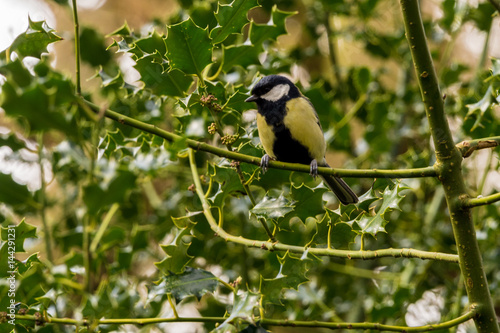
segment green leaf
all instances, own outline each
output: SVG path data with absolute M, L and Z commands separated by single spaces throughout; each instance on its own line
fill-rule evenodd
M 294 209 L 292 202 L 288 199 L 281 193 L 278 198 L 270 197 L 268 194 L 250 210 L 250 213 L 255 215 L 258 218 L 271 219 L 275 219 L 283 217 Z
M 47 53 L 47 46 L 52 43 L 63 39 L 56 35 L 53 29 L 48 26 L 45 21 L 32 21 L 29 17 L 29 27 L 24 33 L 17 36 L 9 48 L 1 53 L 0 55 L 1 59 L 6 57 L 6 51 L 8 50 L 9 53 L 16 52 L 21 59 L 28 56 L 36 57 L 40 60 L 42 53 Z
M 147 37 L 141 38 L 135 41 L 135 45 L 137 45 L 144 53 L 151 54 L 158 53 L 162 56 L 166 56 L 166 48 L 165 41 L 164 37 L 160 36 L 154 29 Z
M 105 43 L 104 37 L 94 29 L 89 27 L 83 27 L 80 32 L 81 54 L 81 59 L 86 62 L 92 66 L 96 67 L 100 66 L 104 66 L 109 63 L 111 59 L 111 54 L 107 50 Z
M 388 185 L 383 193 L 381 205 L 374 214 L 366 213 L 367 212 L 361 214 L 350 223 L 355 222 L 359 226 L 360 230 L 356 232 L 360 234 L 370 234 L 375 237 L 378 232 L 386 232 L 385 225 L 389 222 L 384 215 L 395 209 L 400 210 L 399 203 L 404 197 L 404 195 L 400 195 L 400 192 L 409 188 L 400 184 L 398 184 L 391 189 Z
M 17 226 L 11 227 L 1 228 L 1 237 L 3 241 L 13 241 L 15 245 L 15 252 L 17 253 L 21 252 L 25 252 L 24 246 L 24 242 L 26 238 L 37 238 L 36 231 L 36 227 L 28 224 L 23 219 Z
M 489 32 L 493 19 L 493 15 L 496 10 L 491 4 L 487 3 L 480 3 L 477 7 L 470 10 L 469 17 L 476 25 L 481 31 Z
M 250 45 L 240 45 L 238 46 L 228 46 L 230 47 L 223 46 L 223 54 L 224 61 L 222 69 L 224 72 L 228 72 L 234 68 L 232 67 L 239 66 L 245 69 L 252 65 L 259 65 L 260 63 L 258 57 L 260 52 L 258 48 L 254 46 Z
M 173 218 L 174 223 L 187 226 L 183 228 L 177 229 L 177 233 L 173 241 L 168 245 L 160 245 L 167 256 L 160 262 L 154 264 L 165 274 L 179 274 L 184 272 L 185 268 L 194 257 L 188 254 L 188 250 L 191 242 L 188 243 L 183 240 L 184 236 L 191 236 L 191 231 L 194 225 L 188 217 L 184 218 Z
M 252 21 L 250 25 L 249 36 L 251 43 L 257 47 L 261 50 L 263 49 L 263 43 L 268 40 L 276 41 L 279 36 L 287 34 L 286 25 L 286 19 L 291 16 L 295 15 L 299 12 L 290 12 L 279 10 L 275 4 L 272 9 L 270 21 L 266 24 L 259 24 Z
M 207 33 L 207 29 L 203 29 L 197 26 L 190 18 L 178 24 L 168 27 L 168 34 L 165 41 L 167 48 L 167 56 L 170 62 L 170 66 L 180 70 L 187 74 L 193 74 L 201 78 L 203 69 L 212 62 L 211 58 L 212 54 L 212 45 Z
M 353 82 L 355 87 L 359 94 L 362 94 L 367 93 L 369 84 L 372 80 L 371 75 L 371 73 L 369 69 L 365 67 L 355 68 L 353 75 Z
M 42 265 L 42 263 L 38 257 L 38 253 L 35 253 L 31 255 L 26 259 L 21 262 L 17 262 L 17 269 L 19 274 L 24 275 L 28 271 L 35 265 Z
M 154 55 L 147 55 L 137 60 L 135 67 L 141 75 L 141 79 L 145 84 L 146 88 L 150 89 L 155 94 L 160 96 L 183 97 L 185 96 L 187 91 L 194 80 L 179 70 L 175 69 L 166 72 L 160 63 L 156 62 L 158 58 Z
M 32 193 L 28 189 L 26 185 L 22 185 L 16 182 L 12 179 L 11 175 L 5 174 L 0 172 L 0 202 L 10 206 L 17 212 L 23 213 L 21 212 L 31 211 L 39 206 L 35 201 Z
M 26 78 L 19 79 L 24 76 L 26 70 L 19 59 L 14 60 L 19 64 L 14 66 L 1 66 L 0 71 L 6 75 L 7 81 L 3 84 L 0 97 L 2 107 L 8 116 L 16 118 L 19 120 L 22 126 L 34 132 L 57 130 L 71 137 L 78 137 L 80 130 L 76 124 L 73 113 L 76 109 L 72 104 L 75 99 L 73 86 L 70 80 L 66 79 L 59 73 L 52 71 L 47 64 L 48 59 L 44 59 L 35 66 L 36 76 L 32 76 L 29 85 L 24 86 Z
M 325 187 L 311 188 L 305 185 L 301 185 L 297 187 L 292 184 L 290 194 L 291 198 L 295 202 L 294 205 L 293 212 L 287 214 L 281 222 L 280 220 L 280 224 L 284 222 L 288 223 L 292 217 L 296 217 L 300 219 L 305 224 L 306 219 L 310 217 L 315 218 L 319 214 L 324 213 L 324 207 L 323 202 L 322 195 L 329 190 Z
M 477 103 L 466 105 L 469 110 L 466 116 L 466 119 L 474 114 L 476 116 L 476 120 L 474 124 L 471 129 L 472 132 L 479 126 L 481 126 L 481 121 L 485 113 L 492 105 L 495 101 L 493 94 L 493 89 L 492 85 L 490 85 L 484 96 Z
M 246 193 L 241 182 L 237 173 L 233 168 L 222 167 L 217 165 L 209 165 L 209 176 L 220 186 L 215 190 L 217 191 L 210 199 L 215 205 L 220 207 L 228 196 L 242 194 Z
M 248 22 L 247 15 L 248 11 L 253 8 L 258 6 L 257 0 L 234 0 L 231 4 L 225 5 L 218 4 L 218 9 L 215 15 L 219 25 L 210 32 L 210 36 L 214 45 L 222 42 L 231 34 L 236 33 L 240 33 L 244 25 Z
M 128 195 L 130 190 L 136 185 L 136 175 L 130 171 L 120 170 L 108 183 L 92 184 L 88 185 L 83 188 L 83 200 L 88 210 L 89 214 L 97 214 L 99 210 L 114 203 L 122 203 Z
M 14 247 L 8 242 L 3 242 L 0 248 L 0 278 L 8 278 L 13 279 L 15 284 L 15 274 L 14 276 L 9 272 L 14 272 L 16 268 L 17 263 L 14 257 L 15 251 L 13 251 Z M 9 283 L 11 282 L 7 280 Z
M 195 296 L 199 301 L 203 295 L 209 292 L 213 293 L 218 285 L 218 279 L 211 273 L 207 271 L 190 267 L 186 267 L 185 272 L 178 274 L 169 274 L 162 277 L 151 290 L 150 294 L 158 295 L 162 295 L 170 293 L 175 298 L 176 302 L 179 302 L 185 298 L 191 296 Z
M 238 293 L 238 295 L 235 295 L 234 302 L 229 316 L 222 324 L 217 327 L 215 331 L 223 332 L 227 332 L 227 327 L 228 323 L 233 322 L 237 318 L 239 318 L 246 322 L 254 323 L 254 309 L 259 307 L 259 296 L 255 294 L 248 292 L 244 292 L 242 293 Z
M 310 259 L 303 259 L 292 257 L 288 251 L 282 258 L 278 257 L 280 265 L 280 270 L 277 276 L 272 279 L 268 279 L 261 277 L 259 290 L 262 295 L 263 304 L 272 304 L 283 305 L 281 301 L 283 289 L 297 289 L 299 285 L 308 281 L 306 275 L 307 271 L 306 264 L 312 260 Z

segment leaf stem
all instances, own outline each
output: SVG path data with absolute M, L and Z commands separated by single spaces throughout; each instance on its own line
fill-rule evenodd
M 177 312 L 176 307 L 172 299 L 172 297 L 170 293 L 167 294 L 168 301 L 172 309 L 174 316 L 174 318 L 179 319 L 179 316 Z

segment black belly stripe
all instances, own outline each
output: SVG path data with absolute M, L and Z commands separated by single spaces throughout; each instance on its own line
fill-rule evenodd
M 313 158 L 310 155 L 308 149 L 292 137 L 290 131 L 282 124 L 274 127 L 276 139 L 273 145 L 273 151 L 278 161 L 294 163 L 310 164 Z

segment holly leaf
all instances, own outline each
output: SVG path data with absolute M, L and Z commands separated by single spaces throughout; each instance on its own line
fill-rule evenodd
M 321 187 L 311 188 L 303 184 L 297 187 L 294 185 L 291 186 L 290 197 L 294 201 L 293 212 L 288 213 L 280 223 L 288 223 L 292 217 L 298 217 L 304 224 L 308 217 L 315 217 L 319 214 L 324 213 L 324 208 L 322 195 L 329 190 L 325 187 Z
M 148 54 L 152 54 L 157 53 L 162 56 L 165 56 L 166 50 L 165 39 L 154 30 L 146 37 L 142 38 L 136 40 L 135 43 L 142 51 Z
M 13 241 L 15 246 L 15 252 L 17 253 L 21 252 L 25 252 L 24 245 L 24 241 L 28 238 L 37 238 L 36 231 L 36 227 L 26 223 L 24 219 L 16 226 L 11 226 L 4 228 L 3 226 L 1 229 L 1 236 L 2 240 L 6 242 Z
M 303 259 L 292 257 L 288 251 L 282 258 L 278 257 L 280 268 L 278 275 L 272 279 L 268 279 L 261 277 L 259 290 L 262 295 L 263 304 L 272 304 L 283 305 L 281 300 L 284 289 L 293 289 L 297 290 L 298 286 L 310 280 L 306 277 L 307 269 L 306 264 L 312 260 L 310 258 Z
M 253 319 L 254 317 L 254 309 L 259 306 L 259 295 L 253 294 L 249 292 L 238 293 L 236 296 L 235 294 L 234 302 L 229 316 L 222 324 L 217 327 L 214 331 L 227 332 L 227 324 L 234 321 L 237 317 L 248 323 L 255 324 Z
M 0 172 L 0 188 L 2 189 L 0 192 L 0 202 L 4 203 L 10 206 L 17 212 L 21 213 L 34 210 L 38 207 L 38 203 L 34 199 L 33 195 L 28 189 L 26 185 L 19 184 L 13 180 L 11 175 L 5 174 Z
M 266 194 L 262 200 L 255 205 L 253 209 L 250 210 L 250 213 L 254 215 L 258 218 L 271 219 L 275 219 L 283 217 L 287 214 L 293 210 L 293 206 L 292 202 L 288 199 L 281 193 L 278 198 L 272 197 Z
M 215 14 L 218 24 L 210 33 L 210 36 L 214 45 L 222 42 L 231 34 L 240 33 L 244 25 L 248 23 L 247 15 L 248 11 L 253 8 L 259 6 L 256 0 L 235 0 L 229 4 L 225 5 L 218 4 L 218 8 Z
M 184 227 L 177 229 L 177 233 L 173 241 L 168 245 L 161 245 L 161 246 L 167 257 L 160 262 L 154 264 L 165 274 L 171 274 L 169 273 L 178 274 L 184 272 L 185 268 L 194 257 L 188 254 L 188 250 L 191 243 L 184 240 L 185 236 L 191 236 L 192 229 L 195 224 L 190 221 L 189 217 L 184 218 L 173 218 L 175 224 Z
M 155 94 L 161 96 L 182 97 L 186 96 L 186 92 L 194 80 L 176 68 L 169 71 L 165 71 L 162 64 L 158 62 L 157 52 L 156 54 L 149 54 L 137 60 L 134 67 L 141 75 L 141 80 L 145 83 L 145 87 L 149 89 Z
M 289 17 L 297 14 L 299 12 L 292 12 L 282 11 L 278 9 L 276 5 L 274 5 L 271 14 L 271 18 L 268 23 L 264 24 L 258 24 L 252 21 L 250 25 L 249 36 L 251 43 L 260 49 L 263 49 L 263 43 L 268 40 L 272 40 L 276 41 L 279 36 L 287 33 L 285 21 Z
M 481 126 L 481 121 L 485 113 L 492 105 L 495 101 L 495 98 L 493 94 L 493 87 L 491 84 L 482 99 L 476 103 L 472 104 L 466 105 L 469 110 L 466 116 L 466 119 L 474 114 L 476 116 L 476 120 L 470 131 L 474 131 L 478 126 Z
M 252 45 L 238 45 L 236 46 L 223 46 L 223 58 L 224 60 L 222 69 L 224 72 L 228 72 L 236 66 L 240 66 L 245 69 L 249 66 L 256 65 L 260 64 L 258 57 L 260 52 L 258 48 Z
M 18 36 L 16 38 L 7 50 L 0 53 L 0 57 L 5 59 L 8 51 L 9 53 L 16 52 L 19 57 L 22 58 L 29 56 L 35 57 L 39 59 L 41 58 L 42 53 L 47 53 L 47 46 L 52 43 L 63 39 L 60 36 L 56 35 L 55 30 L 48 26 L 45 21 L 33 21 L 29 17 L 29 25 L 26 31 Z
M 213 48 L 207 32 L 209 28 L 203 29 L 197 26 L 190 18 L 178 24 L 168 27 L 168 34 L 165 41 L 167 49 L 167 57 L 170 62 L 170 66 L 180 70 L 187 74 L 191 74 L 196 75 L 201 78 L 201 73 L 206 66 L 211 63 L 212 49 Z
M 234 169 L 215 165 L 212 166 L 209 166 L 209 174 L 212 179 L 219 185 L 216 192 L 210 199 L 215 205 L 220 207 L 224 202 L 227 197 L 231 195 L 236 195 L 246 193 L 241 182 L 237 173 Z
M 8 116 L 18 119 L 23 127 L 35 132 L 46 131 L 54 129 L 74 138 L 81 132 L 77 125 L 73 114 L 76 108 L 72 105 L 75 99 L 73 86 L 70 80 L 64 77 L 60 73 L 52 71 L 48 65 L 46 57 L 34 67 L 35 75 L 27 74 L 26 69 L 19 58 L 9 64 L 0 67 L 0 72 L 7 77 L 7 81 L 3 83 L 0 96 L 2 107 Z
M 396 209 L 400 211 L 399 203 L 404 197 L 404 195 L 400 195 L 400 192 L 409 188 L 398 184 L 391 189 L 391 187 L 387 186 L 383 193 L 381 205 L 380 206 L 375 213 L 371 214 L 367 212 L 360 214 L 358 217 L 350 222 L 351 226 L 353 222 L 359 226 L 359 230 L 355 231 L 359 234 L 370 234 L 375 237 L 378 232 L 385 232 L 385 226 L 389 221 L 385 218 L 385 214 Z
M 171 294 L 175 299 L 177 303 L 190 296 L 195 296 L 199 301 L 203 295 L 209 292 L 213 293 L 218 285 L 218 279 L 211 273 L 207 271 L 190 267 L 186 267 L 185 271 L 179 274 L 171 273 L 166 275 L 156 282 L 156 286 L 152 287 L 150 293 L 150 298 L 158 295 Z

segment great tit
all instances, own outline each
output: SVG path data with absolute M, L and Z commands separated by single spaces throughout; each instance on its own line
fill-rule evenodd
M 249 102 L 255 102 L 258 108 L 257 119 L 257 125 L 260 139 L 266 153 L 261 160 L 261 167 L 266 170 L 270 159 L 286 162 L 306 164 L 310 165 L 310 174 L 315 178 L 318 174 L 318 165 L 329 167 L 325 159 L 326 145 L 321 125 L 317 114 L 312 104 L 288 78 L 278 75 L 269 75 L 260 80 L 251 91 L 251 96 L 244 101 Z M 343 204 L 349 204 L 358 202 L 358 198 L 352 190 L 341 178 L 331 175 L 320 175 L 323 180 Z

